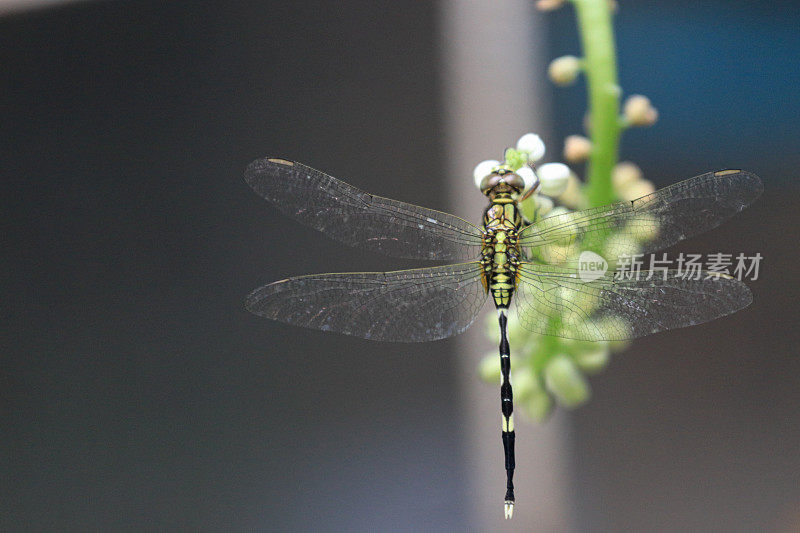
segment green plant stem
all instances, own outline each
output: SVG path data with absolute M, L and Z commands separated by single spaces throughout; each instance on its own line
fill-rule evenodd
M 589 115 L 592 152 L 588 163 L 586 193 L 590 207 L 609 204 L 616 200 L 611 181 L 612 171 L 617 162 L 620 135 L 619 110 L 620 89 L 617 80 L 617 70 L 611 8 L 607 0 L 572 0 L 576 10 L 584 57 L 584 65 L 589 97 Z

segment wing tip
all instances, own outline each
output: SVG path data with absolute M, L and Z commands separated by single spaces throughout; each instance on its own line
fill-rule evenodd
M 729 169 L 712 172 L 714 177 L 732 179 L 739 177 L 741 178 L 738 184 L 743 192 L 742 197 L 743 204 L 742 208 L 746 207 L 758 198 L 762 194 L 764 189 L 763 182 L 759 176 L 749 171 L 738 169 Z
M 259 300 L 258 295 L 260 288 L 254 290 L 247 295 L 244 300 L 244 309 L 251 313 L 258 315 L 259 314 L 257 311 L 256 306 Z
M 252 161 L 246 168 L 244 172 L 244 181 L 261 196 L 270 199 L 267 194 L 274 186 L 278 179 L 295 169 L 296 163 L 290 160 L 273 157 L 267 157 Z
M 742 281 L 736 278 L 731 278 L 730 285 L 736 288 L 737 305 L 740 307 L 731 312 L 736 312 L 747 307 L 752 304 L 754 300 L 752 291 L 749 286 Z
M 263 157 L 265 158 L 260 158 L 253 161 L 248 165 L 245 171 L 245 176 L 248 177 L 254 172 L 262 170 L 269 167 L 277 168 L 294 167 L 296 163 L 290 160 L 277 157 Z
M 736 277 L 728 275 L 712 275 L 712 273 L 704 272 L 706 276 L 703 282 L 707 281 L 718 284 L 716 295 L 723 298 L 723 302 L 719 308 L 719 313 L 704 320 L 695 323 L 699 324 L 707 322 L 731 315 L 747 307 L 752 304 L 754 300 L 752 291 L 748 285 Z
M 279 292 L 286 282 L 291 280 L 285 279 L 266 284 L 251 291 L 244 299 L 244 308 L 248 311 L 256 315 L 260 316 L 271 317 L 264 306 L 265 301 L 268 304 L 269 297 Z

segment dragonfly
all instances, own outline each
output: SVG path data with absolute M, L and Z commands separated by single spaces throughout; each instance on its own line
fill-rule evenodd
M 313 228 L 342 243 L 399 258 L 439 261 L 450 264 L 397 271 L 311 274 L 293 277 L 261 286 L 246 297 L 245 308 L 257 315 L 296 326 L 355 336 L 374 341 L 423 342 L 447 338 L 466 331 L 489 299 L 498 312 L 501 373 L 501 424 L 506 473 L 505 518 L 513 517 L 514 502 L 515 438 L 507 324 L 512 300 L 521 325 L 535 333 L 591 341 L 624 340 L 706 322 L 740 310 L 752 302 L 752 294 L 744 283 L 724 274 L 688 278 L 681 271 L 647 272 L 628 279 L 608 272 L 590 280 L 582 278 L 573 250 L 600 250 L 611 241 L 618 255 L 650 254 L 719 225 L 754 201 L 764 189 L 758 176 L 738 169 L 705 173 L 634 200 L 544 218 L 532 223 L 523 217 L 518 204 L 537 187 L 534 183 L 527 192 L 523 173 L 501 163 L 480 181 L 480 191 L 489 199 L 480 227 L 451 214 L 373 195 L 300 163 L 278 158 L 263 158 L 249 164 L 244 179 L 255 192 L 296 222 Z M 643 231 L 650 239 L 641 242 Z

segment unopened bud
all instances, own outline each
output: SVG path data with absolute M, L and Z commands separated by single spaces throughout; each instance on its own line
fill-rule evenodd
M 565 355 L 556 355 L 548 364 L 545 369 L 545 382 L 548 390 L 555 396 L 559 403 L 567 407 L 575 407 L 587 401 L 590 393 L 588 385 L 584 377 L 569 357 Z
M 607 240 L 603 247 L 603 252 L 602 256 L 607 260 L 610 269 L 617 268 L 618 264 L 627 257 L 629 262 L 631 257 L 637 254 L 641 250 L 637 241 L 623 234 L 624 235 L 617 235 L 612 239 Z
M 571 135 L 566 137 L 563 152 L 564 158 L 571 163 L 577 163 L 582 162 L 588 159 L 591 153 L 592 147 L 591 141 L 586 137 L 579 135 Z
M 623 161 L 615 166 L 612 171 L 612 183 L 614 187 L 618 191 L 643 178 L 643 174 L 640 168 L 635 163 L 628 161 Z
M 574 209 L 579 209 L 585 207 L 586 199 L 581 188 L 580 182 L 575 175 L 571 174 L 568 180 L 566 189 L 558 198 L 559 202 L 565 206 Z
M 540 182 L 540 193 L 556 197 L 564 193 L 568 185 L 568 181 L 571 174 L 569 167 L 562 163 L 547 163 L 538 168 L 537 172 Z
M 657 121 L 658 113 L 646 96 L 640 95 L 632 95 L 625 101 L 624 108 L 624 116 L 628 124 L 632 126 L 651 126 Z
M 537 387 L 531 391 L 524 405 L 525 411 L 533 421 L 540 423 L 545 421 L 553 411 L 553 401 L 551 396 L 544 389 Z
M 575 357 L 575 362 L 581 370 L 589 374 L 597 373 L 605 367 L 609 361 L 610 351 L 607 346 L 601 346 L 586 352 L 579 352 Z
M 638 180 L 619 190 L 618 194 L 622 200 L 632 201 L 655 192 L 655 187 L 653 183 L 647 180 L 641 179 L 643 180 Z
M 561 8 L 565 4 L 566 0 L 538 0 L 536 3 L 536 8 L 541 11 L 552 11 Z
M 551 217 L 562 215 L 570 212 L 569 209 L 563 206 L 558 206 L 551 210 L 551 211 L 548 216 Z
M 523 399 L 528 397 L 537 386 L 534 375 L 527 368 L 523 368 L 518 371 L 512 373 L 513 390 L 515 399 L 518 398 Z
M 661 223 L 657 217 L 651 214 L 645 213 L 641 213 L 636 216 L 631 218 L 625 225 L 624 233 L 631 236 L 635 240 L 640 243 L 646 243 L 653 240 L 659 235 Z
M 527 154 L 528 160 L 530 162 L 535 162 L 541 159 L 545 153 L 545 144 L 539 135 L 532 133 L 528 133 L 519 138 L 516 145 L 516 149 Z
M 551 212 L 554 207 L 554 201 L 548 197 L 536 194 L 533 198 L 537 217 L 543 217 L 547 215 Z
M 548 74 L 552 82 L 560 86 L 567 86 L 573 84 L 581 70 L 581 60 L 575 56 L 567 55 L 555 59 L 551 62 L 548 68 Z

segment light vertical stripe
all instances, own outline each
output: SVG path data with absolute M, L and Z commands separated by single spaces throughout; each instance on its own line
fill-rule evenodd
M 545 16 L 535 12 L 533 0 L 498 0 L 490 2 L 467 0 L 446 0 L 441 3 L 442 59 L 446 114 L 447 172 L 452 199 L 451 211 L 477 224 L 487 201 L 475 189 L 471 179 L 473 166 L 483 159 L 501 159 L 503 147 L 513 145 L 519 136 L 534 130 L 550 142 L 550 150 L 558 150 L 558 142 L 545 132 L 547 104 L 542 97 L 547 61 L 542 48 Z M 482 327 L 474 327 L 458 338 L 462 397 L 458 403 L 466 410 L 463 414 L 463 436 L 466 441 L 465 460 L 469 486 L 466 490 L 468 521 L 477 530 L 494 530 L 502 519 L 502 498 L 505 487 L 505 473 L 497 440 L 497 385 L 489 386 L 479 380 L 476 369 L 481 356 L 495 346 L 496 339 L 488 340 Z M 543 427 L 525 423 L 517 428 L 517 466 L 515 480 L 517 499 L 513 522 L 520 531 L 574 531 L 570 515 L 567 469 L 568 445 L 566 419 L 560 411 Z

